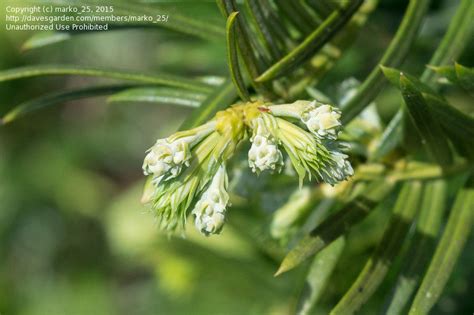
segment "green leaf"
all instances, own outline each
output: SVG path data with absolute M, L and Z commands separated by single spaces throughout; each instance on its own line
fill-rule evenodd
M 447 31 L 428 64 L 434 66 L 438 66 L 446 64 L 458 59 L 461 54 L 472 37 L 472 33 L 474 29 L 472 26 L 472 22 L 474 18 L 474 2 L 471 0 L 461 0 L 459 5 L 450 23 Z M 435 82 L 435 73 L 429 69 L 426 69 L 422 75 L 421 80 L 430 85 Z
M 434 70 L 438 74 L 446 78 L 453 83 L 458 85 L 465 89 L 465 90 L 470 92 L 474 91 L 474 68 L 465 67 L 457 63 L 453 66 L 442 66 L 440 67 L 430 66 L 430 69 Z
M 403 314 L 406 306 L 417 287 L 431 256 L 434 252 L 436 239 L 440 229 L 446 204 L 446 200 L 447 186 L 445 180 L 435 180 L 426 183 L 423 195 L 420 214 L 418 219 L 415 233 L 409 249 L 401 260 L 405 262 L 397 281 L 384 314 L 390 315 Z
M 0 71 L 0 82 L 18 79 L 51 75 L 68 75 L 87 76 L 98 77 L 143 83 L 171 86 L 206 93 L 212 91 L 212 87 L 207 84 L 198 81 L 167 74 L 145 74 L 138 72 L 121 71 L 66 65 L 40 65 L 38 66 L 30 66 Z
M 247 90 L 247 88 L 242 76 L 238 60 L 238 53 L 236 45 L 236 38 L 237 34 L 236 28 L 234 24 L 236 18 L 239 12 L 232 12 L 227 19 L 226 28 L 227 52 L 227 57 L 230 74 L 233 82 L 241 99 L 244 101 L 250 101 L 250 96 Z
M 472 228 L 473 220 L 474 196 L 474 189 L 471 184 L 464 188 L 458 193 L 452 209 L 445 229 L 419 289 L 411 306 L 409 313 L 411 315 L 428 314 L 440 296 L 453 270 L 470 232 Z
M 359 310 L 361 306 L 367 302 L 383 281 L 391 265 L 398 255 L 418 209 L 422 186 L 420 182 L 409 182 L 404 184 L 398 198 L 390 221 L 379 244 L 354 283 L 331 312 L 331 314 L 353 314 Z
M 350 228 L 364 219 L 376 206 L 380 202 L 389 194 L 393 187 L 393 182 L 383 182 L 374 182 L 365 195 L 368 197 L 359 196 L 347 204 L 338 212 L 330 216 L 325 220 L 308 235 L 303 238 L 285 257 L 278 270 L 275 275 L 279 275 L 294 268 L 311 256 L 319 252 L 340 236 L 344 235 Z
M 24 51 L 42 47 L 70 39 L 72 35 L 70 33 L 56 32 L 43 32 L 37 33 L 24 42 L 21 48 Z
M 397 147 L 403 131 L 402 127 L 401 122 L 403 115 L 403 111 L 398 111 L 384 130 L 379 142 L 374 150 L 372 154 L 369 155 L 370 161 L 375 161 L 379 160 Z
M 237 16 L 235 22 L 238 36 L 237 38 L 239 51 L 240 51 L 244 65 L 249 75 L 252 84 L 258 92 L 262 93 L 266 97 L 270 99 L 274 98 L 275 96 L 270 85 L 259 83 L 254 80 L 263 70 L 265 66 L 264 62 L 258 50 L 252 45 L 252 41 L 249 34 L 249 29 L 245 27 L 245 25 L 242 16 Z M 222 13 L 226 19 L 234 12 L 238 11 L 235 0 L 217 0 L 217 3 Z
M 311 314 L 313 308 L 324 291 L 324 290 L 328 283 L 330 277 L 344 249 L 346 242 L 344 237 L 340 237 L 319 253 L 317 254 L 312 263 L 307 276 L 304 290 L 298 304 L 298 308 L 297 315 L 307 315 Z
M 275 0 L 275 3 L 279 9 L 280 16 L 286 16 L 288 19 L 299 32 L 306 35 L 312 32 L 318 25 L 318 23 L 315 23 L 316 18 L 312 17 L 308 12 L 309 10 L 303 6 L 301 2 L 295 1 L 279 0 Z
M 6 124 L 33 111 L 46 107 L 78 99 L 94 97 L 116 93 L 117 92 L 132 87 L 131 85 L 112 85 L 110 86 L 89 87 L 87 88 L 57 92 L 49 94 L 27 101 L 16 106 L 6 114 L 1 120 L 1 124 Z
M 415 161 L 413 162 L 409 162 L 404 165 L 403 169 L 393 171 L 386 176 L 393 181 L 420 180 L 434 179 L 453 175 L 468 171 L 471 167 L 469 163 L 465 161 L 451 165 L 452 166 L 442 167 L 437 164 L 417 162 Z
M 446 79 L 452 83 L 459 84 L 457 76 L 456 71 L 453 66 L 443 65 L 445 66 L 436 66 L 428 65 L 427 67 Z
M 263 82 L 272 80 L 280 77 L 288 73 L 304 63 L 310 58 L 330 40 L 334 37 L 341 28 L 347 23 L 363 2 L 363 0 L 355 0 L 350 3 L 347 8 L 339 9 L 334 12 L 315 30 L 304 39 L 301 44 L 300 44 L 284 57 L 274 64 L 255 80 L 258 82 Z
M 450 148 L 446 138 L 436 118 L 433 117 L 430 108 L 415 84 L 408 78 L 403 73 L 400 77 L 400 86 L 403 97 L 405 101 L 407 112 L 424 143 L 424 145 L 433 160 L 443 166 L 449 165 L 453 161 Z
M 380 67 L 384 75 L 388 80 L 388 81 L 399 89 L 401 89 L 401 85 L 400 81 L 402 76 L 406 77 L 406 78 L 412 82 L 412 84 L 416 86 L 416 88 L 419 92 L 429 94 L 433 96 L 444 100 L 444 98 L 440 95 L 433 89 L 424 83 L 414 76 L 397 69 L 381 65 Z
M 336 8 L 335 6 L 338 5 L 333 1 L 329 0 L 307 0 L 309 6 L 313 8 L 317 13 L 318 15 L 322 17 L 326 17 L 330 15 Z
M 455 69 L 457 77 L 461 86 L 466 90 L 471 92 L 474 91 L 474 68 L 471 68 L 465 67 L 457 63 L 455 63 Z
M 356 117 L 364 108 L 373 101 L 383 87 L 385 83 L 382 79 L 383 74 L 378 65 L 383 65 L 393 67 L 398 67 L 404 60 L 416 38 L 417 33 L 429 6 L 430 0 L 412 0 L 409 4 L 400 26 L 397 31 L 393 39 L 378 64 L 367 77 L 358 89 L 356 93 L 344 106 L 342 110 L 342 123 L 346 124 Z
M 201 106 L 190 115 L 180 127 L 181 130 L 188 129 L 195 127 L 204 123 L 210 118 L 218 111 L 224 109 L 230 105 L 236 100 L 237 96 L 234 86 L 231 80 L 228 80 L 220 86 L 216 88 L 214 92 L 210 94 L 206 100 L 201 104 Z
M 278 32 L 275 32 L 272 26 L 270 21 L 271 17 L 265 17 L 265 8 L 268 12 L 272 8 L 265 7 L 269 2 L 258 0 L 245 0 L 245 4 L 248 12 L 253 21 L 256 26 L 257 35 L 264 46 L 273 59 L 278 59 L 283 56 L 283 52 L 282 47 L 284 47 L 285 40 L 278 36 Z
M 121 16 L 125 16 L 134 15 L 139 16 L 141 15 L 154 16 L 166 14 L 169 16 L 167 22 L 151 23 L 148 20 L 141 23 L 142 26 L 149 26 L 162 28 L 181 33 L 194 36 L 205 39 L 216 40 L 223 40 L 225 35 L 224 29 L 220 25 L 216 25 L 208 20 L 200 20 L 188 15 L 184 15 L 166 4 L 159 4 L 149 5 L 142 3 L 135 3 L 128 1 L 123 1 L 115 0 L 113 4 L 114 8 L 114 15 Z M 96 0 L 77 0 L 73 3 L 77 6 L 86 5 L 92 6 L 97 5 L 104 5 L 102 1 Z M 71 5 L 70 0 L 57 0 L 55 1 L 43 1 L 44 4 L 49 3 L 56 5 Z M 38 1 L 34 1 L 29 0 L 25 3 L 38 4 Z M 121 24 L 111 23 L 119 26 Z M 134 28 L 140 24 L 133 25 Z
M 470 0 L 461 0 L 461 2 L 457 9 L 445 35 L 432 57 L 429 64 L 434 65 L 441 65 L 452 60 L 456 60 L 460 55 L 468 42 L 472 32 L 471 21 L 473 20 L 474 12 L 474 2 Z M 400 130 L 403 116 L 402 109 L 400 109 L 390 123 L 391 129 L 384 132 L 383 139 L 391 142 L 390 147 L 386 146 L 384 142 L 379 143 L 379 147 L 384 147 L 388 150 L 400 141 L 402 133 L 397 131 Z M 420 81 L 429 86 L 434 85 L 434 72 L 427 68 L 422 75 Z M 471 156 L 474 157 L 474 149 L 472 149 L 473 152 Z
M 468 116 L 446 103 L 432 98 L 428 95 L 425 95 L 425 99 L 432 109 L 434 114 L 438 119 L 442 125 L 444 131 L 448 136 L 459 154 L 465 157 L 471 161 L 474 161 L 474 146 L 472 146 L 472 140 L 474 136 L 474 120 L 472 117 Z
M 251 0 L 250 2 L 254 3 L 257 8 L 261 11 L 262 18 L 264 22 L 268 25 L 268 33 L 267 37 L 274 38 L 283 49 L 283 51 L 287 48 L 293 46 L 294 44 L 293 38 L 280 16 L 276 10 L 274 10 L 273 3 L 270 2 L 270 0 Z
M 120 102 L 143 102 L 160 103 L 184 106 L 194 108 L 199 107 L 206 97 L 206 94 L 192 92 L 175 89 L 150 87 L 144 87 L 142 88 L 135 88 L 126 90 L 110 96 L 107 101 L 111 103 Z

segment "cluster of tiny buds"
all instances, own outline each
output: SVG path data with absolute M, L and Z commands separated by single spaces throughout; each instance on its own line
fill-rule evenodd
M 275 172 L 280 172 L 284 164 L 282 152 L 279 150 L 277 141 L 265 127 L 263 123 L 256 123 L 257 126 L 254 130 L 254 134 L 250 140 L 252 143 L 251 147 L 248 153 L 248 157 L 249 165 L 253 172 L 259 173 L 268 170 Z M 261 118 L 257 118 L 257 120 L 261 120 Z
M 179 139 L 180 140 L 170 141 L 167 139 L 159 139 L 153 147 L 149 149 L 144 161 L 143 170 L 145 175 L 153 175 L 157 185 L 162 180 L 174 178 L 179 175 L 183 166 L 189 166 L 190 155 L 189 146 L 190 137 Z
M 236 105 L 217 114 L 213 120 L 199 127 L 186 131 L 179 132 L 166 139 L 161 139 L 148 151 L 144 161 L 143 168 L 145 175 L 150 175 L 154 189 L 153 193 L 148 192 L 154 208 L 166 228 L 173 230 L 178 226 L 177 221 L 185 220 L 190 205 L 195 204 L 192 212 L 196 228 L 205 236 L 220 233 L 225 221 L 226 210 L 229 205 L 228 180 L 225 165 L 247 133 L 251 134 L 250 140 L 251 144 L 248 154 L 248 163 L 253 172 L 258 174 L 265 171 L 280 172 L 285 164 L 282 149 L 286 152 L 300 179 L 300 186 L 306 175 L 333 185 L 353 175 L 353 169 L 347 158 L 338 148 L 337 139 L 341 126 L 340 120 L 341 114 L 337 108 L 316 102 L 298 101 L 292 104 L 270 105 L 259 102 Z
M 305 124 L 310 132 L 321 138 L 327 138 L 333 140 L 337 139 L 338 135 L 338 131 L 341 125 L 340 120 L 341 114 L 339 110 L 329 105 L 324 104 L 324 105 L 317 106 L 315 102 L 312 102 L 308 107 L 301 115 L 301 119 Z
M 195 226 L 199 231 L 205 235 L 216 234 L 222 230 L 225 220 L 225 215 L 226 209 L 229 203 L 229 195 L 227 191 L 228 183 L 228 177 L 226 171 L 225 166 L 221 165 L 213 178 L 211 183 L 198 202 L 192 212 L 195 217 Z

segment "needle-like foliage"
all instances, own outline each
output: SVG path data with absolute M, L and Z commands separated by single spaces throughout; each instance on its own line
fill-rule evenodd
M 427 314 L 441 295 L 472 228 L 474 203 L 472 186 L 474 153 L 474 121 L 472 113 L 459 108 L 440 93 L 440 86 L 456 87 L 472 95 L 474 84 L 474 70 L 456 62 L 473 35 L 474 5 L 473 0 L 461 0 L 439 45 L 420 78 L 403 64 L 411 53 L 429 9 L 431 0 L 410 0 L 395 34 L 377 60 L 369 60 L 372 70 L 342 98 L 336 100 L 330 89 L 320 83 L 344 55 L 377 7 L 378 0 L 316 1 L 256 0 L 216 0 L 222 16 L 222 24 L 202 22 L 198 17 L 175 15 L 170 23 L 156 27 L 198 38 L 220 42 L 227 50 L 228 77 L 213 81 L 161 73 L 146 73 L 63 65 L 39 65 L 0 71 L 0 82 L 42 76 L 74 75 L 107 78 L 128 83 L 56 91 L 12 107 L 0 120 L 4 125 L 34 110 L 75 99 L 107 95 L 109 103 L 142 101 L 195 108 L 175 135 L 159 141 L 149 150 L 144 166 L 145 173 L 153 177 L 145 193 L 162 225 L 168 230 L 183 228 L 190 213 L 196 217 L 195 225 L 205 236 L 222 231 L 227 207 L 232 200 L 228 175 L 236 164 L 226 162 L 247 139 L 251 146 L 248 154 L 250 167 L 255 172 L 271 171 L 276 181 L 267 184 L 301 189 L 307 178 L 316 178 L 320 183 L 304 187 L 308 196 L 289 200 L 278 212 L 278 220 L 273 226 L 287 252 L 276 274 L 287 272 L 316 255 L 307 274 L 307 286 L 300 298 L 298 314 L 309 314 L 326 288 L 338 263 L 350 250 L 354 231 L 375 213 L 385 215 L 387 224 L 382 228 L 361 271 L 347 277 L 354 280 L 340 296 L 330 314 L 353 314 L 362 308 L 385 283 L 394 289 L 387 295 L 384 312 L 392 314 Z M 390 122 L 384 125 L 370 105 L 384 88 L 396 88 L 402 101 Z M 24 45 L 24 49 L 34 49 L 73 38 L 75 32 L 34 35 Z M 142 12 L 147 9 L 140 5 L 117 0 L 118 12 Z M 447 188 L 455 180 L 456 191 Z M 315 219 L 311 213 L 321 213 L 325 215 Z M 160 5 L 150 7 L 153 12 L 160 10 Z M 97 3 L 93 1 L 78 0 L 83 4 Z M 367 119 L 370 113 L 378 119 Z

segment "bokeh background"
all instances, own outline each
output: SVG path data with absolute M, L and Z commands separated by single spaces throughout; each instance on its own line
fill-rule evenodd
M 107 104 L 105 97 L 72 102 L 39 111 L 0 128 L 0 314 L 44 315 L 81 314 L 187 315 L 291 314 L 301 291 L 306 266 L 277 278 L 273 275 L 285 250 L 269 233 L 272 212 L 282 204 L 294 185 L 272 187 L 265 176 L 247 180 L 239 192 L 242 202 L 229 210 L 228 223 L 221 235 L 205 238 L 189 227 L 185 238 L 175 237 L 169 238 L 158 230 L 153 215 L 140 202 L 144 179 L 140 170 L 145 151 L 155 140 L 175 131 L 191 110 L 147 103 Z M 156 28 L 124 30 L 74 36 L 72 40 L 25 52 L 21 50 L 22 44 L 33 34 L 22 32 L 7 32 L 0 28 L 0 69 L 43 63 L 70 64 L 173 73 L 186 76 L 227 75 L 225 41 L 210 42 Z M 360 80 L 371 70 L 394 34 L 408 1 L 384 0 L 379 6 L 351 48 L 322 82 L 319 88 L 330 93 L 344 80 L 352 76 Z M 352 282 L 376 243 L 387 217 L 384 209 L 380 209 L 352 232 L 349 245 L 315 314 L 325 314 Z M 474 240 L 471 236 L 460 262 L 433 314 L 471 314 L 474 309 L 472 295 L 474 288 Z M 414 74 L 420 74 L 446 28 L 457 1 L 434 1 L 420 35 L 404 67 Z M 89 85 L 97 79 L 75 77 L 48 77 L 0 83 L 0 114 L 4 114 L 16 104 L 45 92 Z M 224 23 L 215 4 L 207 0 L 171 5 L 195 18 Z M 387 121 L 402 101 L 395 90 L 387 87 L 376 101 L 381 117 Z M 387 286 L 363 309 L 362 314 L 379 314 L 389 287 Z M 458 106 L 471 107 L 473 101 L 455 89 L 447 94 Z M 473 40 L 461 60 L 464 65 L 473 66 Z

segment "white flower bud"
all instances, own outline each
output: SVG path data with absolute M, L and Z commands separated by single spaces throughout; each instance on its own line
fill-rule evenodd
M 159 139 L 153 147 L 148 152 L 144 160 L 143 169 L 145 175 L 153 175 L 156 183 L 164 179 L 165 180 L 178 176 L 182 169 L 183 165 L 189 166 L 189 160 L 191 157 L 189 146 L 190 141 L 192 141 L 194 137 L 185 137 L 170 142 L 168 139 Z
M 284 164 L 283 156 L 278 147 L 278 145 L 271 134 L 264 126 L 263 120 L 257 118 L 256 129 L 251 140 L 252 145 L 248 153 L 249 166 L 250 166 L 253 172 L 259 173 L 266 170 L 280 172 Z
M 304 110 L 301 116 L 301 120 L 307 127 L 310 132 L 317 136 L 321 138 L 325 138 L 334 140 L 337 139 L 339 128 L 341 124 L 340 120 L 341 114 L 339 110 L 329 105 L 323 105 L 317 106 L 315 100 Z
M 324 181 L 332 185 L 344 180 L 354 175 L 354 171 L 349 161 L 347 160 L 348 156 L 338 151 L 330 151 L 332 162 L 327 169 L 323 173 Z
M 229 194 L 227 193 L 228 179 L 225 167 L 221 165 L 213 178 L 211 183 L 198 202 L 192 212 L 195 217 L 195 227 L 202 233 L 207 236 L 211 234 L 218 234 L 222 229 L 225 222 L 225 216 L 226 208 L 229 202 Z

